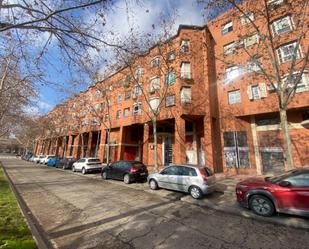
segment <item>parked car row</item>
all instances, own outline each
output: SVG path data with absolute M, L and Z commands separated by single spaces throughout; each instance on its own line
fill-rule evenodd
M 41 156 L 22 157 L 22 159 L 37 163 L 46 164 L 51 167 L 58 167 L 64 169 L 72 169 L 73 173 L 78 171 L 84 174 L 91 172 L 101 172 L 101 176 L 103 180 L 113 179 L 122 181 L 127 184 L 140 181 L 147 181 L 151 190 L 156 190 L 161 188 L 188 193 L 195 199 L 199 199 L 206 195 L 215 191 L 216 181 L 215 176 L 209 168 L 205 167 L 189 165 L 171 165 L 164 168 L 157 173 L 149 174 L 146 166 L 141 161 L 116 161 L 104 166 L 98 158 L 82 158 L 78 160 L 71 158 L 61 158 L 51 155 L 46 156 L 40 155 Z M 237 200 L 241 206 L 252 210 L 255 214 L 263 216 L 271 216 L 275 213 L 281 213 L 294 214 L 302 216 L 309 216 L 309 168 L 303 168 L 290 171 L 278 176 L 261 178 L 250 178 L 237 184 L 236 189 L 236 194 Z

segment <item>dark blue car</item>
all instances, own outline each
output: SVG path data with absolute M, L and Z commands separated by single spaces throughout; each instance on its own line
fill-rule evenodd
M 61 159 L 61 158 L 54 156 L 56 157 L 53 157 L 49 159 L 48 158 L 47 165 L 47 166 L 52 167 L 56 167 L 56 166 L 59 162 Z

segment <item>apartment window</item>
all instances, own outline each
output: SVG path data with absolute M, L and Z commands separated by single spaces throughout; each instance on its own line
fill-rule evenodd
M 228 103 L 231 104 L 240 103 L 241 101 L 241 99 L 240 90 L 236 90 L 228 92 Z
M 160 65 L 160 58 L 161 57 L 157 56 L 153 59 L 152 59 L 151 63 L 151 67 L 155 68 L 153 67 L 159 67 Z
M 267 97 L 267 87 L 266 83 L 260 83 L 256 85 L 252 85 L 248 86 L 248 88 L 247 92 L 250 100 L 255 100 Z
M 72 108 L 75 109 L 77 105 L 76 105 L 75 101 L 72 105 Z
M 135 103 L 133 106 L 133 114 L 134 116 L 141 115 L 142 107 L 141 103 Z
M 284 81 L 288 81 L 288 85 L 287 83 L 288 88 L 292 89 L 295 88 L 295 84 L 296 86 L 295 92 L 297 93 L 309 90 L 309 83 L 308 76 L 308 72 L 304 72 L 302 75 L 298 72 L 296 72 L 290 77 L 286 77 L 282 80 Z
M 191 70 L 190 63 L 188 62 L 183 62 L 181 65 L 181 78 L 184 79 L 191 79 Z
M 111 100 L 109 98 L 107 101 L 107 106 L 111 106 Z
M 222 35 L 224 35 L 228 33 L 233 31 L 233 25 L 232 21 L 229 22 L 221 26 L 221 31 Z
M 261 70 L 262 60 L 262 58 L 257 56 L 256 56 L 252 58 L 248 61 L 247 66 L 247 70 L 250 72 L 257 72 Z
M 95 126 L 98 125 L 98 122 L 96 118 L 93 118 L 91 121 L 91 125 Z
M 137 98 L 137 96 L 141 96 L 142 94 L 142 90 L 140 85 L 135 85 L 134 88 L 134 94 Z
M 190 44 L 189 40 L 182 40 L 181 42 L 181 46 L 180 48 L 181 52 L 186 53 L 188 53 L 190 50 Z
M 273 22 L 271 26 L 274 35 L 280 35 L 284 33 L 289 32 L 293 30 L 292 21 L 290 16 L 286 16 L 284 17 L 279 19 Z
M 117 98 L 117 102 L 118 104 L 122 102 L 123 99 L 123 95 L 122 94 L 118 94 Z
M 255 34 L 251 35 L 245 38 L 244 40 L 244 44 L 246 48 L 258 43 L 259 43 L 259 36 L 258 34 Z
M 181 103 L 184 104 L 191 103 L 192 101 L 192 95 L 191 88 L 189 87 L 183 87 L 181 90 Z
M 176 56 L 176 55 L 174 51 L 170 52 L 167 54 L 167 61 L 170 62 L 174 60 L 175 60 Z
M 166 76 L 165 81 L 165 83 L 168 85 L 173 85 L 176 81 L 176 75 L 174 71 L 169 72 Z
M 277 116 L 269 117 L 256 117 L 256 124 L 257 126 L 272 125 L 276 125 L 280 123 L 280 118 L 276 115 Z
M 125 108 L 124 111 L 124 116 L 125 118 L 129 116 L 130 112 L 130 108 Z
M 135 77 L 138 78 L 143 76 L 144 72 L 144 68 L 140 67 L 138 67 L 135 72 Z
M 155 91 L 160 89 L 160 77 L 156 76 L 156 77 L 151 78 L 150 83 L 150 87 L 149 91 L 152 93 L 155 92 Z
M 97 111 L 98 109 L 99 111 L 99 104 L 98 103 L 94 105 L 93 108 L 93 109 Z
M 251 86 L 251 91 L 253 99 L 259 99 L 261 98 L 260 89 L 258 85 L 253 85 L 255 86 Z
M 131 98 L 131 91 L 129 90 L 127 91 L 125 91 L 125 97 L 124 95 L 125 100 L 127 100 Z
M 96 90 L 96 96 L 97 98 L 101 96 L 102 96 L 101 91 L 100 90 Z
M 116 119 L 120 119 L 121 115 L 121 110 L 117 110 L 116 115 Z
M 109 115 L 107 114 L 105 114 L 105 120 L 104 118 L 105 122 L 107 122 L 109 121 Z
M 150 111 L 157 112 L 160 102 L 160 98 L 159 97 L 155 97 L 155 98 L 150 99 L 149 103 L 150 105 Z
M 102 102 L 100 104 L 100 109 L 101 111 L 104 110 L 105 104 L 106 103 Z
M 236 79 L 240 76 L 242 75 L 242 69 L 238 66 L 235 65 L 235 66 L 228 67 L 226 70 L 224 78 L 225 83 L 230 83 Z
M 284 4 L 285 2 L 285 0 L 270 0 L 267 2 L 268 6 L 268 7 L 272 8 L 276 8 Z
M 241 24 L 244 25 L 246 25 L 250 23 L 250 22 L 255 20 L 254 14 L 252 11 L 251 13 L 247 13 L 246 15 L 241 16 L 240 21 L 241 19 Z
M 297 43 L 295 42 L 278 47 L 280 48 L 277 48 L 277 52 L 279 59 L 280 63 L 284 63 L 292 60 L 294 55 L 295 49 Z M 298 48 L 296 52 L 296 59 L 299 59 L 300 57 L 300 49 Z
M 84 100 L 82 99 L 81 98 L 79 102 L 81 106 L 82 105 L 84 104 Z
M 166 107 L 173 106 L 175 105 L 175 98 L 176 100 L 175 95 L 167 95 L 165 100 L 166 104 Z
M 223 49 L 224 51 L 224 55 L 228 55 L 234 53 L 236 46 L 236 42 L 231 42 L 231 43 L 224 45 Z

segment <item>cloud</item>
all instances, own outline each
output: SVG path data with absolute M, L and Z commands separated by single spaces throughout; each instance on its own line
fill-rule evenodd
M 45 114 L 49 112 L 53 107 L 53 105 L 46 102 L 42 100 L 42 97 L 37 101 L 31 105 L 26 107 L 25 110 L 24 110 L 26 114 L 34 116 L 40 116 Z

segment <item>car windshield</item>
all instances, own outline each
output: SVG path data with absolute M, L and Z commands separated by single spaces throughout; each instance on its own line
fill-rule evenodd
M 272 177 L 265 177 L 265 181 L 272 182 L 270 183 L 275 183 L 279 182 L 284 179 L 295 174 L 296 172 L 297 174 L 297 170 L 292 170 L 290 171 L 289 171 L 280 175 Z
M 96 162 L 100 163 L 100 160 L 98 159 L 88 159 L 88 162 Z

